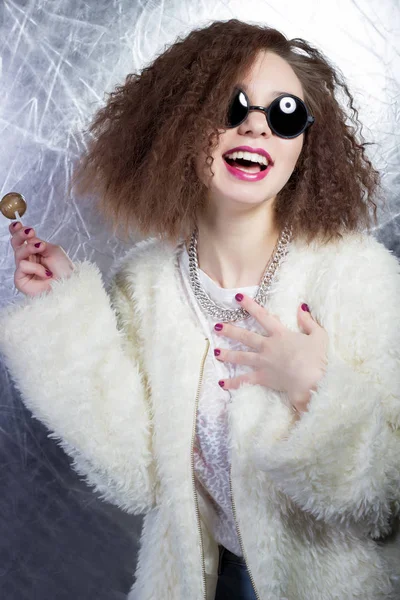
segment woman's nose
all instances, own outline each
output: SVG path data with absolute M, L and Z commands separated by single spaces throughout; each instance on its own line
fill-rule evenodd
M 261 111 L 250 111 L 245 121 L 239 125 L 239 133 L 248 135 L 252 134 L 256 136 L 264 135 L 265 137 L 269 137 L 273 134 L 267 122 L 266 115 Z

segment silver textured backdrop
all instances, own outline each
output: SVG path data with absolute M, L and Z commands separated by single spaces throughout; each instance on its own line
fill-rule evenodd
M 0 196 L 15 190 L 25 195 L 29 208 L 22 221 L 36 230 L 38 237 L 62 246 L 73 260 L 89 259 L 97 263 L 107 283 L 109 267 L 128 247 L 110 233 L 88 204 L 67 195 L 73 163 L 83 149 L 82 131 L 88 125 L 91 115 L 103 104 L 105 92 L 110 92 L 127 74 L 144 66 L 178 36 L 212 20 L 235 18 L 276 27 L 289 37 L 302 37 L 319 47 L 344 74 L 353 94 L 366 141 L 374 143 L 368 149 L 369 157 L 382 173 L 389 210 L 380 214 L 375 236 L 400 257 L 399 224 L 400 116 L 400 6 L 398 0 L 337 0 L 333 2 L 309 0 L 196 1 L 184 0 L 0 0 L 0 141 Z M 0 598 L 6 600 L 123 600 L 132 584 L 141 520 L 100 501 L 69 468 L 69 460 L 48 436 L 45 428 L 24 408 L 0 358 Z M 21 296 L 13 286 L 14 263 L 7 218 L 0 216 L 0 308 Z M 132 242 L 140 238 L 133 231 Z

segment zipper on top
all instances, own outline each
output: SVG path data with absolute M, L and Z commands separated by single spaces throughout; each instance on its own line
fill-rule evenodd
M 210 342 L 208 338 L 204 338 L 207 342 L 205 351 L 202 358 L 199 380 L 198 386 L 196 394 L 194 419 L 192 432 L 191 455 L 191 460 L 192 480 L 195 503 L 195 507 L 199 534 L 201 552 L 202 566 L 203 594 L 204 600 L 207 600 L 206 593 L 206 577 L 205 570 L 204 547 L 201 527 L 197 493 L 194 468 L 194 444 L 195 438 L 199 398 L 206 357 L 210 346 Z M 231 466 L 229 472 L 230 495 L 231 499 L 233 516 L 240 545 L 245 560 L 249 575 L 257 600 L 261 600 L 260 596 L 255 585 L 254 579 L 248 562 L 236 516 L 236 508 L 232 489 Z
M 210 343 L 209 339 L 205 338 L 206 342 L 207 342 L 205 351 L 202 358 L 199 381 L 195 401 L 195 410 L 192 434 L 191 453 L 191 460 L 192 480 L 195 503 L 198 530 L 199 530 L 201 552 L 202 566 L 203 594 L 204 600 L 207 600 L 206 593 L 206 577 L 205 570 L 204 547 L 201 527 L 197 493 L 194 469 L 194 444 L 196 432 L 196 427 L 198 407 L 200 390 L 203 377 L 204 367 L 207 354 L 209 349 Z
M 236 516 L 236 509 L 234 501 L 232 486 L 231 472 L 231 468 L 230 466 L 229 475 L 230 491 L 233 515 L 236 527 L 238 537 L 240 545 L 246 564 L 250 579 L 256 596 L 257 600 L 261 600 L 260 596 L 255 585 L 254 579 L 249 565 L 246 553 L 244 547 L 240 530 L 238 524 Z

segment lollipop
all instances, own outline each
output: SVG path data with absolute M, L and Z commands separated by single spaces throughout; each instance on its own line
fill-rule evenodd
M 13 219 L 21 220 L 21 217 L 25 214 L 27 206 L 26 202 L 23 196 L 16 192 L 10 192 L 3 197 L 0 202 L 0 212 L 7 218 L 12 220 Z

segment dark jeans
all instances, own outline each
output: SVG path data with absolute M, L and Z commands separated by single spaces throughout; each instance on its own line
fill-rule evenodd
M 218 578 L 215 600 L 256 600 L 256 596 L 253 589 L 244 558 L 237 556 L 222 546 L 219 546 L 219 555 Z

